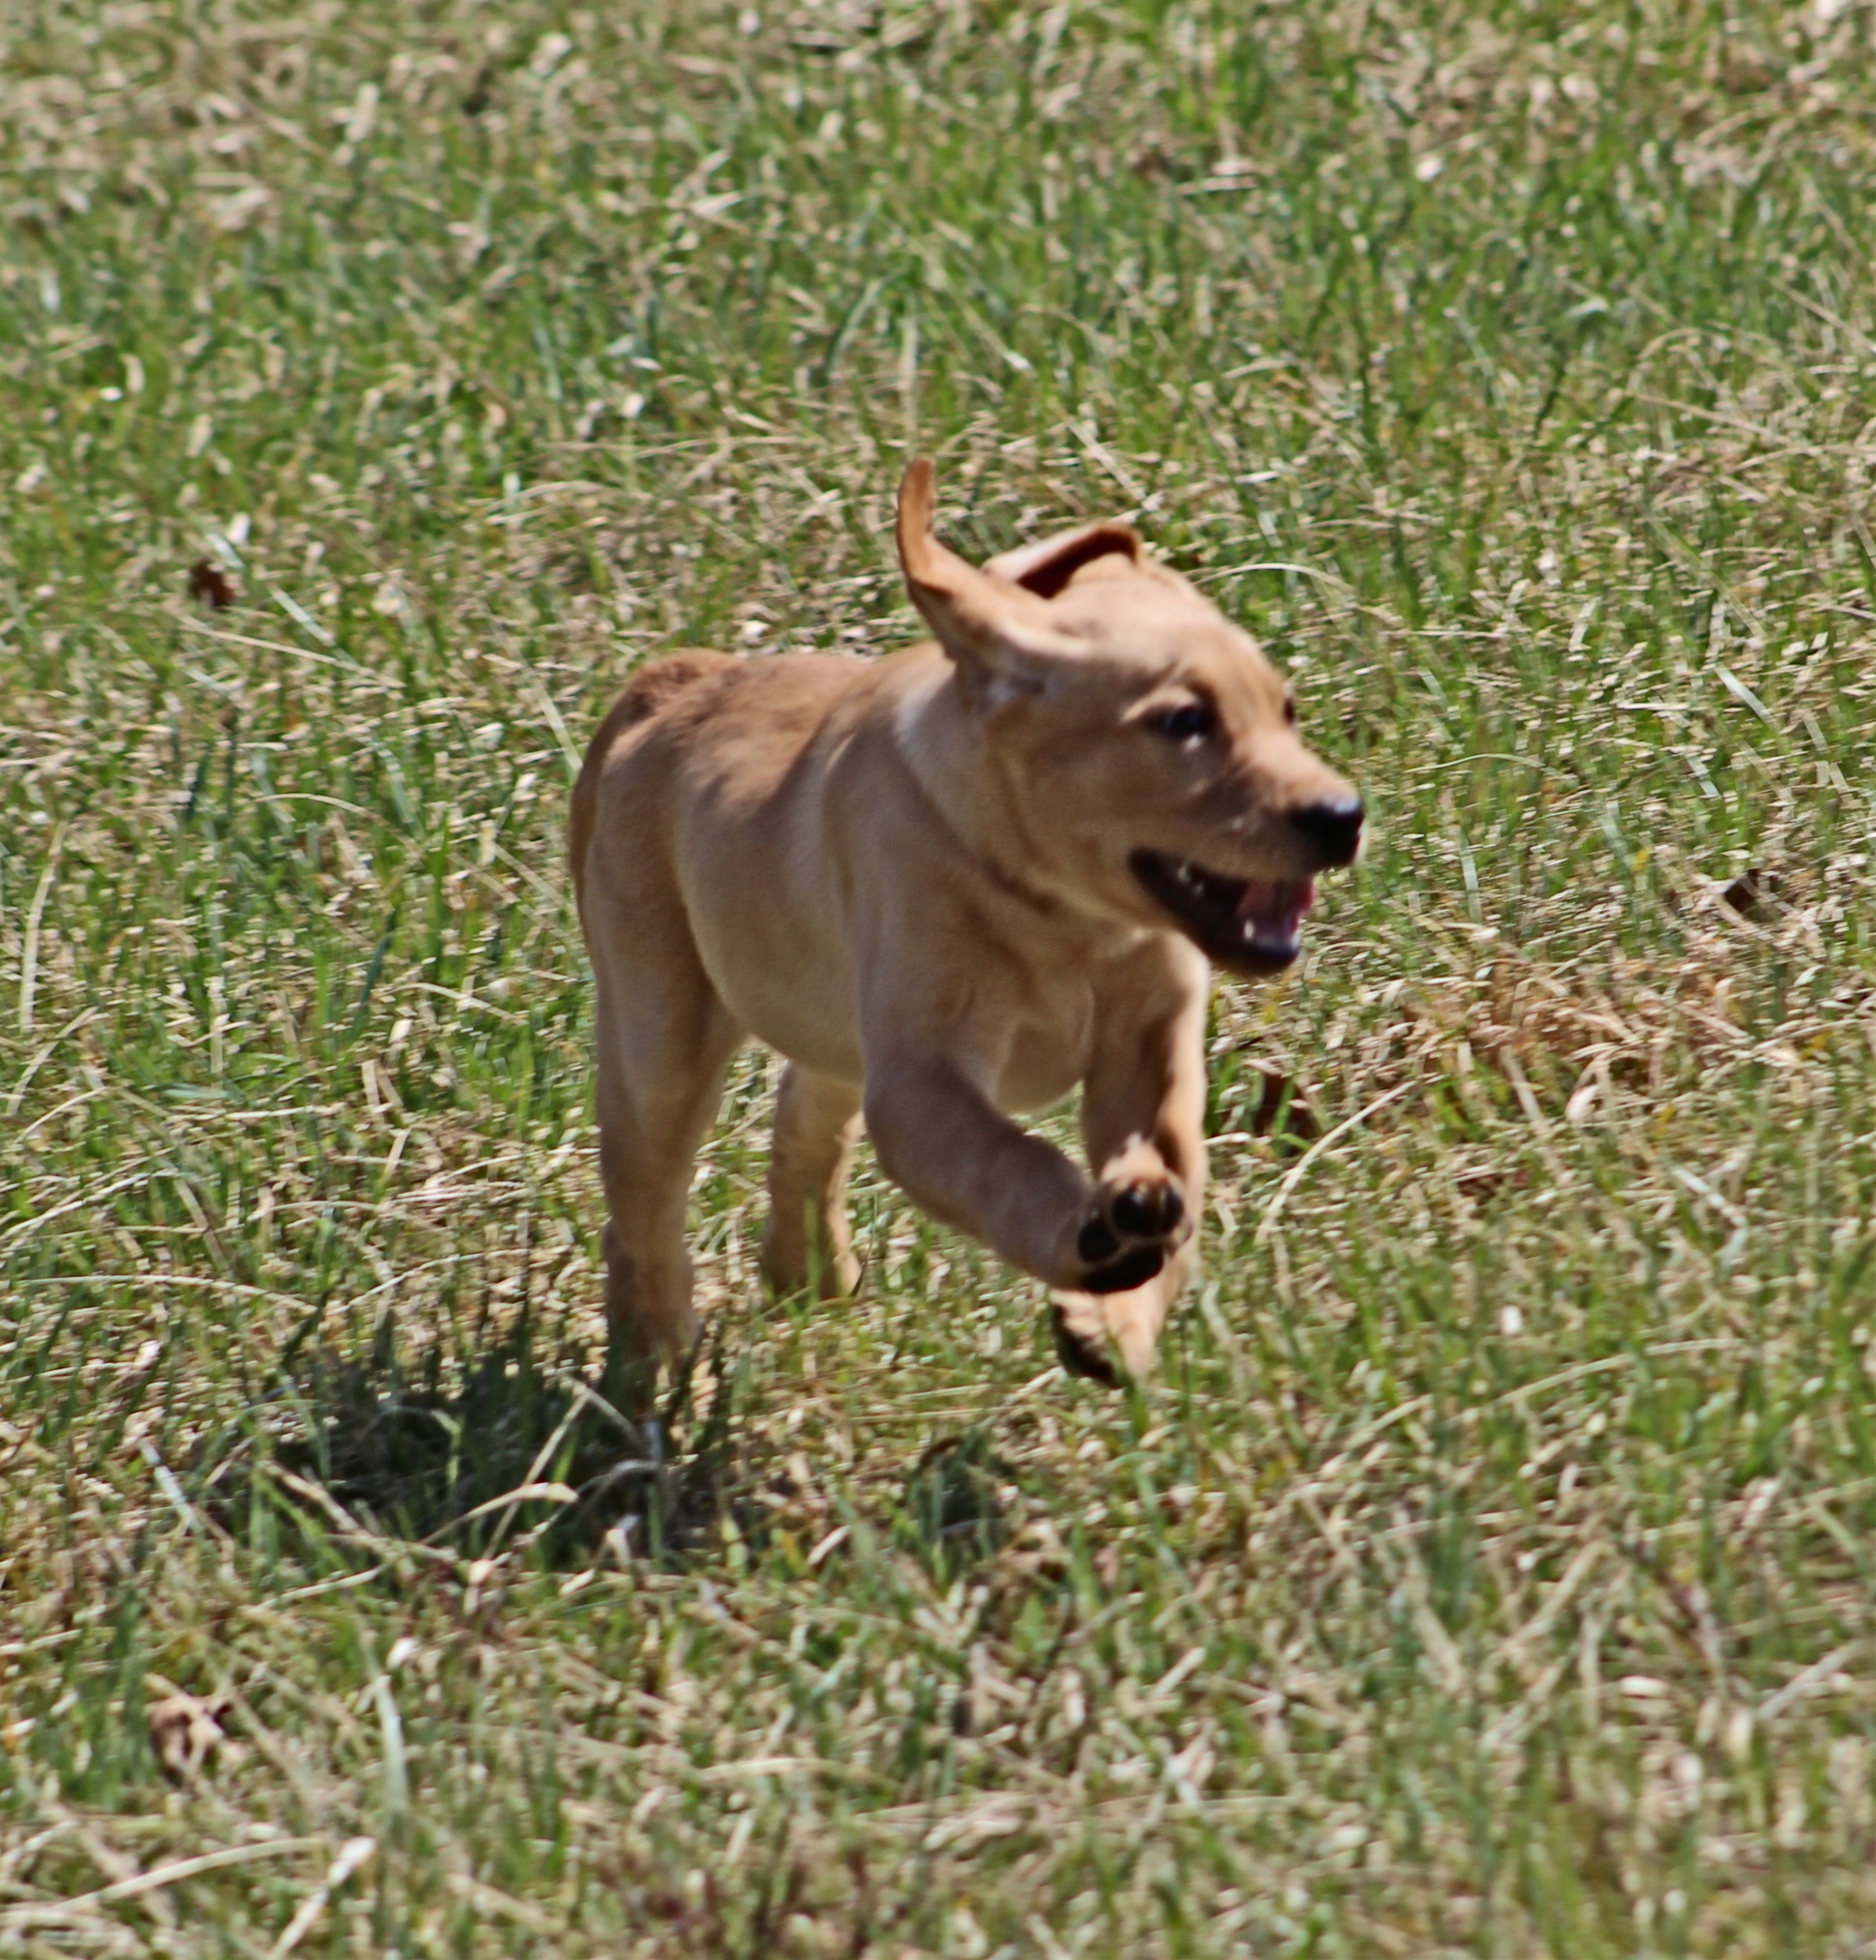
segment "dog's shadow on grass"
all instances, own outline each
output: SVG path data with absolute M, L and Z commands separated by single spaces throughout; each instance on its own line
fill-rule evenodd
M 965 1568 L 994 1554 L 1011 1537 L 1011 1526 L 1002 1489 L 1015 1482 L 1015 1470 L 995 1453 L 989 1428 L 980 1425 L 935 1442 L 926 1449 L 907 1481 L 902 1498 L 899 1533 L 941 1579 L 948 1580 Z
M 346 1356 L 322 1347 L 287 1363 L 263 1419 L 209 1479 L 204 1496 L 212 1517 L 236 1539 L 313 1566 L 431 1560 L 466 1568 L 504 1554 L 569 1569 L 606 1557 L 670 1567 L 709 1559 L 726 1518 L 750 1554 L 764 1556 L 774 1531 L 769 1500 L 789 1479 L 762 1479 L 760 1467 L 747 1460 L 741 1405 L 750 1383 L 719 1344 L 693 1357 L 655 1413 L 633 1420 L 613 1406 L 582 1373 L 577 1355 L 543 1355 L 525 1314 L 448 1386 L 437 1349 L 412 1367 L 387 1317 L 365 1354 Z M 995 1454 L 988 1427 L 977 1426 L 931 1442 L 875 1525 L 944 1582 L 999 1551 L 1012 1533 L 1007 1501 L 1016 1473 Z
M 292 1367 L 271 1401 L 265 1429 L 230 1456 L 209 1483 L 209 1504 L 234 1535 L 285 1549 L 319 1543 L 352 1555 L 402 1543 L 460 1561 L 526 1551 L 557 1567 L 588 1562 L 610 1537 L 619 1555 L 660 1563 L 680 1558 L 705 1537 L 721 1512 L 732 1468 L 734 1384 L 707 1357 L 696 1358 L 655 1413 L 635 1420 L 620 1413 L 563 1357 L 543 1357 L 525 1315 L 451 1387 L 444 1384 L 440 1354 L 411 1368 L 387 1318 L 366 1355 L 348 1357 L 319 1349 Z

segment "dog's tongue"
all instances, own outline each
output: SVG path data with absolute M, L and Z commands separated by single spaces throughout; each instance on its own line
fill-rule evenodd
M 1286 943 L 1294 939 L 1315 896 L 1313 880 L 1247 880 L 1236 908 L 1236 918 L 1251 938 Z

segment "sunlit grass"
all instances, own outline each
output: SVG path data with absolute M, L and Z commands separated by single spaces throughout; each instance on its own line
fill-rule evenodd
M 1876 75 L 1867 7 L 944 6 L 364 7 L 303 13 L 148 6 L 20 13 L 0 60 L 0 1945 L 47 1953 L 1852 1955 L 1875 1924 L 1872 1636 L 1870 839 Z M 916 1215 L 865 1166 L 854 1196 L 868 1289 L 854 1308 L 763 1305 L 752 1280 L 771 1066 L 741 1064 L 695 1190 L 710 1370 L 652 1445 L 573 1405 L 600 1346 L 586 979 L 563 873 L 565 791 L 584 733 L 633 662 L 676 644 L 883 650 L 912 634 L 887 537 L 891 490 L 912 452 L 938 454 L 949 535 L 978 553 L 1083 516 L 1127 513 L 1294 675 L 1311 740 L 1362 784 L 1376 836 L 1361 869 L 1328 883 L 1300 976 L 1217 1001 L 1207 1271 L 1138 1397 L 1063 1380 L 1032 1287 Z M 177 1754 L 176 1693 L 210 1706 L 226 1739 L 189 1771 Z

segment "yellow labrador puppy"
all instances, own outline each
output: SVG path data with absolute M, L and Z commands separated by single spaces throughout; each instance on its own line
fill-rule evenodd
M 670 655 L 636 674 L 593 739 L 572 800 L 571 864 L 596 983 L 597 1104 L 606 1195 L 609 1373 L 619 1389 L 642 1395 L 659 1359 L 683 1356 L 699 1334 L 684 1235 L 694 1155 L 716 1113 L 727 1061 L 752 1034 L 786 1056 L 775 1117 L 763 1273 L 773 1288 L 842 1293 L 857 1284 L 842 1191 L 862 1120 L 885 1170 L 917 1204 L 1052 1288 L 1064 1361 L 1103 1379 L 1147 1370 L 1166 1313 L 1192 1267 L 1205 1174 L 1203 1036 L 1211 966 L 1257 977 L 1292 963 L 1317 873 L 1356 858 L 1364 815 L 1354 790 L 1299 738 L 1292 693 L 1252 640 L 1119 523 L 1095 524 L 972 566 L 935 539 L 933 468 L 919 459 L 898 495 L 898 552 L 910 595 L 936 636 L 892 657 Z M 1082 1085 L 1086 1171 L 1009 1115 L 1055 1104 Z

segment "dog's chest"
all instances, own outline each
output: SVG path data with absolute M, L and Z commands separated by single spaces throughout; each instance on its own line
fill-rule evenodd
M 1086 1075 L 1093 1055 L 1094 1017 L 1093 993 L 1085 983 L 1072 982 L 1047 989 L 1027 1001 L 1014 1029 L 998 1087 L 998 1101 L 1007 1111 L 1032 1110 L 1052 1105 L 1069 1094 Z

